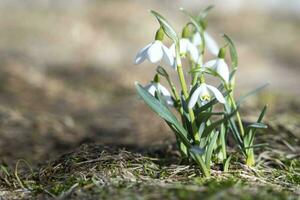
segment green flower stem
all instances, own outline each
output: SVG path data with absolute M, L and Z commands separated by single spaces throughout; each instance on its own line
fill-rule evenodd
M 247 151 L 246 165 L 250 167 L 255 165 L 255 157 L 253 148 L 252 148 L 250 149 L 248 150 L 250 151 Z
M 187 100 L 189 97 L 188 89 L 186 83 L 182 66 L 180 55 L 179 46 L 179 42 L 177 42 L 176 47 L 176 57 L 177 69 L 178 75 L 182 89 L 185 100 Z M 193 134 L 195 144 L 196 143 L 200 143 L 200 139 L 195 122 L 195 118 L 194 113 L 192 109 L 187 110 L 189 111 L 190 122 L 191 122 Z
M 236 114 L 237 119 L 240 131 L 242 137 L 244 137 L 244 129 L 243 125 L 239 111 L 237 111 Z M 231 91 L 228 96 L 234 110 L 238 109 L 237 108 L 237 106 L 234 99 L 233 94 Z M 225 84 L 225 87 L 228 92 L 229 90 L 229 88 L 227 84 Z
M 249 149 L 245 151 L 246 155 L 246 164 L 247 166 L 251 166 L 255 165 L 255 158 L 253 149 Z M 241 118 L 241 117 L 238 111 L 237 111 L 236 115 L 240 131 L 242 138 L 245 139 L 245 135 L 244 128 Z M 233 93 L 231 91 L 229 95 L 229 101 L 230 99 L 233 108 L 236 109 L 237 109 L 237 107 L 233 97 Z M 228 86 L 227 84 L 226 86 L 226 90 L 229 91 Z
M 201 166 L 201 169 L 204 174 L 206 177 L 210 177 L 211 173 L 210 172 L 210 168 L 207 168 L 205 163 L 202 157 L 199 155 L 192 154 L 194 159 L 199 166 Z
M 225 129 L 224 124 L 222 124 L 220 134 L 220 139 L 222 152 L 223 156 L 223 160 L 226 160 L 227 156 L 226 148 L 226 144 L 225 135 L 226 133 L 224 129 Z

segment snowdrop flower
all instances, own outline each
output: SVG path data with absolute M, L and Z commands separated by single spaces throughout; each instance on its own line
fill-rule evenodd
M 168 105 L 173 106 L 174 104 L 172 97 L 170 93 L 165 87 L 160 84 L 161 83 L 155 82 L 154 81 L 144 87 L 152 96 L 156 96 L 155 95 L 156 92 L 160 92 L 160 93 L 165 100 Z
M 200 85 L 193 93 L 188 104 L 188 107 L 193 109 L 199 98 L 202 104 L 203 105 L 210 101 L 212 96 L 214 96 L 220 103 L 225 104 L 225 99 L 221 92 L 215 87 L 210 85 L 204 84 L 206 83 L 201 83 Z
M 143 62 L 146 58 L 147 59 L 152 63 L 156 63 L 161 61 L 162 60 L 172 67 L 174 67 L 174 58 L 171 52 L 168 47 L 165 46 L 162 42 L 164 35 L 163 30 L 160 28 L 157 32 L 155 37 L 155 41 L 147 45 L 139 51 L 139 52 L 136 57 L 134 62 L 135 64 L 139 64 Z
M 213 70 L 219 74 L 224 80 L 227 84 L 229 82 L 229 78 L 230 74 L 228 66 L 225 61 L 224 58 L 225 54 L 224 56 L 223 48 L 222 47 L 219 54 L 219 58 L 211 60 L 207 62 L 202 66 L 205 68 L 209 68 Z
M 213 39 L 211 35 L 206 32 L 204 32 L 203 36 L 204 34 L 205 45 L 210 52 L 214 55 L 218 55 L 219 49 L 218 45 L 214 39 Z M 196 46 L 202 45 L 202 41 L 201 36 L 199 32 L 198 32 L 194 34 L 192 40 L 193 44 Z
M 181 38 L 179 42 L 180 50 L 180 55 L 186 55 L 188 52 L 191 58 L 194 62 L 198 62 L 199 54 L 197 47 L 192 43 L 191 43 L 189 39 L 185 38 Z M 174 57 L 176 56 L 175 43 L 173 43 L 170 48 L 170 50 L 172 54 Z

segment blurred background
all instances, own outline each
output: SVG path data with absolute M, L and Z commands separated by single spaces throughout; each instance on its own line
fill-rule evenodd
M 300 0 L 261 0 L 244 1 L 240 0 L 214 1 L 204 0 L 200 1 L 192 0 L 28 0 L 24 1 L 12 0 L 0 0 L 0 160 L 5 163 L 15 163 L 16 159 L 24 158 L 33 163 L 40 163 L 72 149 L 84 143 L 124 144 L 145 146 L 174 140 L 172 134 L 158 118 L 137 98 L 133 84 L 135 80 L 145 84 L 154 76 L 155 66 L 146 62 L 138 66 L 133 65 L 133 60 L 139 49 L 152 41 L 159 23 L 148 12 L 151 8 L 163 14 L 179 32 L 187 19 L 179 10 L 180 6 L 195 14 L 210 4 L 215 5 L 208 18 L 208 31 L 222 44 L 221 33 L 226 33 L 234 40 L 239 54 L 239 69 L 237 77 L 237 96 L 268 82 L 269 86 L 258 98 L 250 99 L 244 110 L 245 115 L 266 103 L 270 104 L 269 119 L 275 120 L 287 113 L 300 111 L 299 101 L 300 67 Z

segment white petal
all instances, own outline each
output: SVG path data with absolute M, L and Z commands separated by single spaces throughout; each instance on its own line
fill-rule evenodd
M 163 55 L 162 45 L 163 45 L 161 41 L 156 40 L 156 42 L 155 40 L 149 48 L 148 48 L 147 52 L 147 56 L 150 62 L 152 63 L 156 63 L 160 61 L 162 59 Z
M 203 66 L 203 58 L 202 54 L 200 54 L 198 60 L 197 59 L 197 63 L 199 66 Z
M 215 59 L 211 60 L 207 62 L 202 66 L 205 68 L 209 68 L 215 70 L 216 67 L 218 63 L 218 59 Z
M 152 96 L 155 96 L 155 93 L 157 89 L 157 85 L 153 83 L 151 83 L 147 85 L 144 87 Z
M 172 54 L 174 58 L 176 55 L 175 43 L 173 43 L 169 48 L 169 49 Z
M 173 67 L 174 67 L 174 60 L 175 60 L 174 56 L 173 56 L 171 51 L 165 46 L 163 44 L 162 49 L 164 54 L 163 56 L 163 60 L 169 65 Z
M 184 54 L 187 53 L 188 47 L 190 41 L 188 39 L 184 38 L 182 39 L 180 39 L 180 54 Z
M 147 53 L 148 48 L 153 44 L 151 43 L 147 45 L 138 52 L 138 54 L 137 54 L 134 62 L 136 65 L 141 63 L 146 59 Z
M 228 83 L 229 81 L 229 70 L 228 66 L 225 61 L 224 59 L 220 59 L 216 69 L 216 71 L 225 81 L 226 82 Z
M 160 91 L 163 96 L 171 96 L 171 95 L 167 88 L 166 88 L 160 84 L 158 82 L 158 86 L 157 84 L 158 88 L 159 92 Z
M 218 55 L 219 51 L 219 49 L 218 45 L 214 39 L 206 32 L 204 32 L 204 34 L 205 44 L 208 50 L 214 55 Z
M 221 92 L 215 87 L 210 85 L 207 85 L 207 87 L 213 94 L 220 103 L 225 104 L 225 99 Z
M 190 55 L 194 62 L 197 62 L 199 57 L 199 53 L 197 47 L 189 41 L 188 40 L 188 44 L 187 48 L 188 46 L 188 50 L 190 54 Z
M 192 39 L 192 43 L 196 46 L 198 46 L 202 44 L 202 41 L 201 36 L 199 32 L 198 32 L 194 34 Z
M 167 105 L 172 106 L 174 106 L 174 102 L 171 96 L 164 96 L 165 99 L 167 103 Z
M 203 94 L 204 91 L 207 90 L 206 86 L 205 84 L 201 84 L 193 93 L 190 98 L 190 102 L 189 100 L 188 106 L 189 108 L 193 108 L 197 102 L 198 99 L 201 94 Z

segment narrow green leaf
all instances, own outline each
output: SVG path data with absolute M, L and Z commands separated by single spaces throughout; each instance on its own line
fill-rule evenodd
M 210 168 L 207 168 L 203 159 L 199 153 L 202 153 L 200 152 L 199 151 L 194 149 L 195 148 L 190 148 L 189 151 L 191 155 L 191 156 L 195 161 L 197 163 L 201 170 L 207 178 L 208 177 L 210 176 Z
M 253 144 L 254 139 L 257 129 L 258 128 L 252 128 L 251 130 L 250 128 L 247 134 L 249 134 L 249 138 L 250 138 L 248 142 L 250 145 Z M 267 109 L 267 105 L 265 105 L 260 114 L 258 118 L 257 123 L 261 123 L 261 121 L 262 121 Z
M 233 42 L 229 36 L 225 34 L 223 34 L 224 39 L 228 42 L 230 51 L 232 66 L 234 68 L 236 68 L 238 65 L 238 57 L 237 52 L 235 46 Z
M 257 121 L 259 123 L 262 121 L 267 109 L 267 105 L 265 105 L 261 112 L 259 117 Z
M 198 18 L 202 18 L 202 19 L 206 18 L 210 10 L 214 8 L 214 5 L 209 5 L 209 6 L 204 9 L 204 10 L 199 13 Z
M 231 154 L 226 160 L 223 166 L 223 168 L 224 172 L 228 172 L 231 159 L 232 159 L 232 158 Z
M 176 43 L 177 43 L 178 39 L 179 40 L 175 30 L 174 29 L 169 23 L 162 15 L 155 11 L 151 10 L 151 12 L 157 19 L 163 29 L 165 34 Z
M 145 89 L 139 84 L 137 82 L 135 83 L 137 91 L 140 96 L 149 107 L 162 118 L 172 125 L 178 132 L 178 136 L 187 147 L 191 146 L 190 145 L 189 141 L 187 138 L 187 132 L 182 126 L 179 122 L 174 114 L 162 103 L 154 97 Z
M 205 149 L 199 147 L 199 146 L 194 145 L 190 148 L 190 152 L 194 152 L 192 153 L 199 155 L 203 155 L 205 153 Z
M 212 117 L 210 116 L 216 116 L 223 115 L 226 113 L 222 112 L 202 112 L 194 118 L 197 118 L 195 119 L 197 124 L 197 125 L 202 123 L 203 122 L 207 123 L 206 122 Z
M 227 122 L 237 111 L 239 109 L 237 109 L 235 110 L 229 114 L 227 115 L 223 118 L 215 122 L 214 122 L 205 128 L 204 132 L 203 133 L 202 137 L 207 137 L 215 128 L 223 123 Z
M 242 103 L 248 98 L 256 94 L 262 90 L 270 84 L 268 83 L 266 83 L 249 92 L 241 97 L 237 100 L 237 105 L 240 105 Z
M 243 148 L 244 146 L 244 144 L 238 129 L 233 118 L 230 118 L 228 122 L 229 122 L 229 127 L 234 138 L 237 142 L 238 143 L 238 147 L 244 152 L 242 153 L 245 153 Z M 226 104 L 225 106 L 225 110 L 227 114 L 227 115 L 231 113 L 231 111 L 230 106 Z
M 211 163 L 211 161 L 213 150 L 217 140 L 219 134 L 217 131 L 210 140 L 209 144 L 208 145 L 205 157 L 205 161 L 207 168 L 209 168 Z
M 246 149 L 257 148 L 269 146 L 269 144 L 267 143 L 260 143 L 262 144 L 251 145 L 253 146 L 243 147 Z
M 3 165 L 0 165 L 1 172 L 2 170 L 4 173 L 5 174 L 8 176 L 10 176 L 10 172 L 9 174 L 7 167 Z
M 265 129 L 269 127 L 265 124 L 261 123 L 254 123 L 252 124 L 248 126 L 247 125 L 247 129 Z

